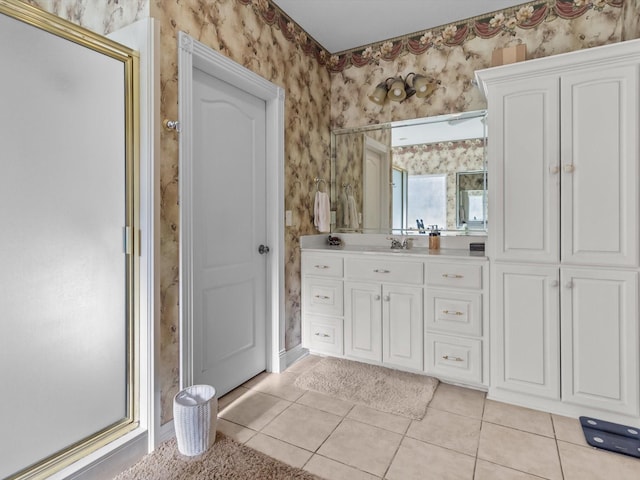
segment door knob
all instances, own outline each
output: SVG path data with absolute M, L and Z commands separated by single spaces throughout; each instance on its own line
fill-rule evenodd
M 260 245 L 258 249 L 258 252 L 261 254 L 265 254 L 269 253 L 270 250 L 268 246 L 262 245 Z

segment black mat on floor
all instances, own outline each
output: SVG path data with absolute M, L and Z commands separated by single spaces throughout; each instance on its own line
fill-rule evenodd
M 588 444 L 594 447 L 639 458 L 640 458 L 640 428 L 634 427 L 608 422 L 590 417 L 581 416 L 580 420 L 585 437 Z

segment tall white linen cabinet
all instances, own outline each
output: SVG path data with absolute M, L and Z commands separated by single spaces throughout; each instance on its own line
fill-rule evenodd
M 495 399 L 572 416 L 586 415 L 637 425 L 640 412 L 640 380 L 638 298 L 639 250 L 639 135 L 640 41 L 636 40 L 483 70 L 475 73 L 488 101 L 488 179 L 489 191 L 490 325 L 491 363 L 489 396 Z

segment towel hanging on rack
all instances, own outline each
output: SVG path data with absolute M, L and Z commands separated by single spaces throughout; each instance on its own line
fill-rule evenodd
M 347 226 L 350 228 L 355 229 L 359 228 L 359 222 L 357 208 L 355 199 L 353 195 L 347 195 L 347 208 L 349 224 Z
M 329 195 L 325 192 L 317 191 L 315 195 L 314 210 L 314 224 L 318 231 L 322 233 L 330 232 L 330 206 Z

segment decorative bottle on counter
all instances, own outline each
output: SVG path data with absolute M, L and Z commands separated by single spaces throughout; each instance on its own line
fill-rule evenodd
M 439 250 L 440 248 L 440 233 L 437 225 L 431 225 L 430 227 L 429 240 L 429 249 L 432 250 Z

